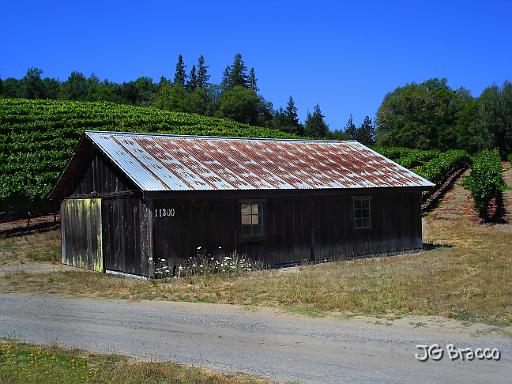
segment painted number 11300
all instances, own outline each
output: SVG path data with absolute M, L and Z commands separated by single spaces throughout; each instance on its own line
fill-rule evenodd
M 170 217 L 174 217 L 175 215 L 175 209 L 173 208 L 157 208 L 155 209 L 154 210 L 154 216 L 155 218 Z

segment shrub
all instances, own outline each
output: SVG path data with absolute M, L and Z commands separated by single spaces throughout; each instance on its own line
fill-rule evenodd
M 474 202 L 474 208 L 485 222 L 487 219 L 489 205 L 492 199 L 498 196 L 498 194 L 505 190 L 506 186 L 502 177 L 502 170 L 499 151 L 495 149 L 493 150 L 484 150 L 474 156 L 470 174 L 464 179 L 463 186 L 468 189 Z
M 507 161 L 511 163 L 512 163 L 512 153 L 509 153 L 507 157 Z

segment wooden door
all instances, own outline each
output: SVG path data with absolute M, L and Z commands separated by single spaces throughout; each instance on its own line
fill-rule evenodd
M 87 198 L 83 199 L 67 199 L 63 201 L 61 208 L 62 246 L 62 262 L 69 265 L 101 272 L 104 271 L 102 244 L 102 225 L 101 204 L 102 202 L 100 198 Z

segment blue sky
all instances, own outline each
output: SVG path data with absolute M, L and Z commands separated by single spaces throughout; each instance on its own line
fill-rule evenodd
M 277 107 L 285 105 L 290 94 L 294 96 L 302 119 L 319 102 L 331 129 L 342 128 L 351 112 L 356 123 L 360 123 L 367 113 L 372 118 L 386 93 L 408 82 L 418 82 L 434 77 L 446 77 L 452 87 L 465 86 L 476 96 L 488 85 L 512 79 L 512 2 L 502 1 L 329 1 L 197 1 L 192 2 L 150 1 L 141 2 L 89 1 L 85 2 L 3 0 L 0 5 L 2 20 L 0 24 L 0 77 L 22 77 L 28 67 L 35 66 L 44 69 L 44 75 L 64 79 L 74 70 L 120 82 L 147 75 L 157 80 L 163 75 L 172 77 L 177 56 L 181 53 L 189 67 L 203 54 L 212 74 L 212 81 L 218 82 L 226 65 L 231 63 L 235 53 L 241 52 L 247 65 L 255 67 L 261 93 Z

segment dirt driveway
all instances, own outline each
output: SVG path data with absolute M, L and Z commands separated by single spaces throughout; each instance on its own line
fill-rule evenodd
M 21 294 L 0 294 L 0 336 L 12 336 L 32 343 L 48 343 L 52 342 L 102 352 L 115 352 L 157 360 L 172 360 L 177 362 L 204 366 L 223 371 L 240 371 L 268 377 L 275 380 L 326 383 L 396 383 L 439 382 L 462 383 L 510 383 L 512 378 L 512 343 L 510 337 L 486 332 L 486 327 L 461 328 L 459 323 L 439 319 L 435 322 L 408 318 L 393 322 L 359 319 L 305 318 L 266 310 L 250 311 L 237 306 L 149 301 L 102 300 Z M 500 361 L 450 361 L 446 356 L 442 361 L 421 363 L 413 355 L 419 351 L 415 346 L 419 344 L 454 344 L 461 347 L 498 347 L 503 355 Z M 478 337 L 472 335 L 475 331 L 484 334 Z

